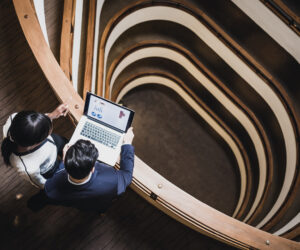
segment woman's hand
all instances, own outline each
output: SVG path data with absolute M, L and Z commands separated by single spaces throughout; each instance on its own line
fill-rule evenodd
M 66 116 L 69 111 L 68 105 L 66 104 L 62 104 L 60 105 L 52 112 L 48 114 L 47 114 L 51 120 L 56 119 L 62 116 Z

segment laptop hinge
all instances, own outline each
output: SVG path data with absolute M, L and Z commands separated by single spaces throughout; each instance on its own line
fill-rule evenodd
M 150 197 L 152 199 L 155 201 L 156 201 L 158 197 L 155 193 L 151 192 Z
M 87 115 L 85 115 L 87 118 L 97 123 L 99 123 L 103 125 L 104 126 L 106 126 L 120 133 L 124 134 L 125 132 L 121 130 L 110 125 L 96 119 Z

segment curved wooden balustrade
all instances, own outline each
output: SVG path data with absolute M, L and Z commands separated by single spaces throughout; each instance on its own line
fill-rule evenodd
M 112 74 L 116 71 L 117 65 L 122 62 L 122 59 L 126 61 L 126 54 L 130 55 L 130 52 L 136 51 L 140 48 L 141 49 L 147 49 L 149 46 L 145 47 L 145 44 L 141 43 L 137 45 L 132 47 L 128 50 L 122 50 L 123 52 L 119 57 L 114 60 L 109 68 L 107 76 L 107 81 L 112 83 L 109 85 L 113 86 L 112 91 L 111 98 L 116 101 L 117 97 L 116 94 L 119 90 L 119 89 L 124 87 L 124 84 L 130 80 L 121 81 L 121 85 L 116 83 L 116 78 L 119 76 L 114 76 L 115 80 L 111 81 Z M 173 81 L 181 84 L 179 85 L 194 98 L 202 107 L 207 105 L 203 104 L 205 101 L 201 101 L 201 97 L 196 94 L 194 90 L 187 86 L 193 80 L 182 79 L 180 80 L 171 72 L 175 70 L 172 65 L 170 72 L 171 73 L 163 72 L 157 68 L 154 72 L 147 68 L 146 73 L 143 72 L 132 74 L 129 73 L 131 79 L 135 78 L 142 75 L 165 75 L 169 78 L 177 79 Z M 243 205 L 241 207 L 240 214 L 237 214 L 237 218 L 242 214 L 248 202 L 251 189 L 251 177 L 249 165 L 249 161 L 243 145 L 238 138 L 238 136 L 231 136 L 236 141 L 240 148 L 245 160 L 247 168 L 247 172 L 246 173 L 247 179 L 246 183 L 243 183 L 243 177 L 241 185 L 245 185 L 247 186 L 245 190 L 246 194 L 244 197 Z M 177 47 L 176 52 L 181 51 L 184 49 L 169 42 L 168 42 L 167 46 L 164 41 L 153 41 L 149 44 L 152 49 L 161 47 L 163 48 L 165 44 L 167 48 L 171 49 L 172 46 Z M 217 118 L 217 122 L 231 134 L 232 132 L 225 123 L 221 119 Z M 213 117 L 216 117 L 213 111 L 209 108 L 205 108 L 209 115 Z M 159 53 L 157 54 L 151 50 L 153 56 L 159 59 Z M 201 88 L 200 92 L 206 93 L 206 92 L 205 88 Z M 219 109 L 223 109 L 225 107 L 214 108 L 220 113 Z M 199 63 L 195 60 L 191 61 L 195 64 Z M 155 64 L 160 65 L 158 68 L 163 66 L 158 62 Z M 182 72 L 183 68 L 177 70 Z M 147 53 L 143 53 L 144 57 Z M 225 109 L 223 113 L 226 113 L 226 109 Z M 208 94 L 204 95 L 208 97 Z M 185 80 L 186 84 L 183 83 Z
M 292 239 L 298 237 L 300 234 L 300 225 L 297 226 L 293 228 L 289 231 L 281 235 L 283 237 L 288 239 Z
M 71 114 L 76 121 L 80 120 L 83 110 L 83 101 L 81 97 L 76 92 L 68 79 L 57 62 L 54 56 L 41 33 L 42 32 L 36 18 L 34 9 L 30 1 L 15 1 L 14 3 L 18 16 L 21 25 L 27 40 L 36 58 L 52 88 L 54 89 L 58 99 L 60 102 L 67 103 L 71 104 L 70 107 Z
M 187 4 L 188 8 L 190 9 L 200 17 L 204 19 L 204 21 L 220 38 L 229 47 L 234 51 L 254 70 L 271 86 L 272 86 L 283 103 L 286 103 L 287 112 L 291 114 L 290 116 L 292 120 L 296 119 L 295 129 L 299 135 L 300 129 L 299 125 L 300 123 L 299 110 L 296 109 L 298 103 L 293 93 L 295 90 L 294 78 L 289 77 L 275 67 L 268 65 L 268 55 L 264 53 L 260 46 L 253 46 L 249 48 L 249 44 L 246 41 L 248 32 L 239 32 L 244 35 L 240 38 L 234 35 L 231 30 L 235 28 L 234 23 L 239 22 L 240 14 L 231 16 L 231 20 L 227 25 L 223 25 L 224 20 L 229 18 L 225 15 L 213 16 L 206 5 L 211 5 L 211 3 L 206 1 L 195 1 L 194 4 Z M 287 54 L 282 58 L 286 63 L 281 65 L 284 69 L 298 77 L 299 77 L 298 64 L 289 59 Z M 223 1 L 217 0 L 216 2 L 222 5 L 218 8 L 223 8 L 226 3 Z M 249 27 L 241 26 L 240 30 L 249 28 L 253 33 L 253 24 Z M 284 53 L 281 48 L 274 49 L 274 52 L 279 53 L 279 52 Z M 262 32 L 257 29 L 255 35 L 262 36 Z M 272 46 L 278 46 L 273 40 Z M 233 6 L 231 6 L 230 13 L 233 11 Z M 299 86 L 295 88 L 299 91 Z M 290 72 L 288 67 L 292 68 Z M 264 34 L 265 38 L 268 35 Z M 236 32 L 240 31 L 238 28 Z
M 280 213 L 278 214 L 282 214 L 285 209 L 287 209 L 289 202 L 285 205 L 284 205 Z M 108 31 L 109 29 L 110 28 L 106 27 L 106 31 L 105 29 L 104 34 L 108 34 L 109 33 L 113 31 Z M 110 20 L 116 20 L 119 18 L 116 16 L 122 16 L 119 14 L 117 15 Z M 296 190 L 297 184 L 296 186 L 294 181 L 292 185 L 293 189 Z M 103 42 L 102 43 L 101 49 L 102 53 L 104 49 L 103 45 L 104 47 L 105 42 Z M 107 81 L 106 83 L 106 94 L 108 91 L 108 87 L 109 83 Z M 292 195 L 290 195 L 288 199 L 292 200 L 295 197 Z M 276 220 L 278 221 L 280 217 L 278 216 L 276 216 Z M 110 24 L 108 25 L 112 25 L 112 21 L 108 23 Z M 103 40 L 105 41 L 106 38 L 102 38 Z M 292 194 L 296 193 L 293 190 Z M 122 15 L 124 15 L 124 12 L 126 11 L 121 12 L 123 13 Z M 129 10 L 129 13 L 133 12 Z M 104 60 L 102 63 L 106 64 L 105 63 Z M 284 129 L 284 126 L 282 126 L 282 129 Z M 117 34 L 114 34 L 114 38 L 116 35 Z M 144 5 L 141 7 L 145 7 Z M 293 115 L 291 118 L 293 119 Z M 112 43 L 111 40 L 110 43 Z M 100 59 L 101 61 L 101 56 Z M 283 200 L 282 203 L 283 205 Z M 102 55 L 103 57 L 103 54 Z
M 177 85 L 182 89 L 179 94 L 186 102 L 190 107 L 212 127 L 228 145 L 234 153 L 238 165 L 240 169 L 241 180 L 245 194 L 242 191 L 240 200 L 240 210 L 244 210 L 249 201 L 249 197 L 252 184 L 251 181 L 252 176 L 249 162 L 249 158 L 245 149 L 242 143 L 232 130 L 225 124 L 211 108 L 202 101 L 200 97 L 193 92 L 183 81 L 183 80 L 175 76 L 171 73 L 168 73 L 161 70 L 152 70 L 148 69 L 146 73 L 137 73 L 131 76 L 127 79 L 119 84 L 115 84 L 114 91 L 111 98 L 113 101 L 120 100 L 118 97 L 119 92 L 129 83 L 138 78 L 145 77 L 152 77 L 156 76 L 156 79 L 166 79 L 166 81 L 174 83 L 166 86 L 172 89 Z M 180 94 L 183 90 L 189 97 L 183 98 Z M 243 162 L 240 161 L 241 155 L 243 159 Z M 191 103 L 191 99 L 193 100 Z
M 300 215 L 300 211 L 293 219 L 282 228 L 274 233 L 274 235 L 280 235 L 286 238 L 290 238 L 291 239 L 295 238 L 300 235 L 300 227 L 299 223 Z
M 257 119 L 252 111 L 248 108 L 230 91 L 224 86 L 224 84 L 210 73 L 208 69 L 204 68 L 206 67 L 200 63 L 198 59 L 194 56 L 186 49 L 170 41 L 166 42 L 167 41 L 157 41 L 159 40 L 154 41 L 146 41 L 140 42 L 132 46 L 127 49 L 127 47 L 122 47 L 122 52 L 115 60 L 111 62 L 107 75 L 106 82 L 110 82 L 110 86 L 113 86 L 114 90 L 116 88 L 114 83 L 114 79 L 111 83 L 111 77 L 117 66 L 115 66 L 120 64 L 121 59 L 126 60 L 126 55 L 130 56 L 130 54 L 139 49 L 145 49 L 150 46 L 153 49 L 163 47 L 179 52 L 185 55 L 185 57 L 192 58 L 191 60 L 194 65 L 198 65 L 199 69 L 203 70 L 207 74 L 213 77 L 209 78 L 214 80 L 211 80 L 216 83 L 217 81 L 217 86 L 220 86 L 229 96 L 234 99 L 236 104 L 237 102 L 242 109 L 242 110 L 250 116 L 252 121 L 255 121 L 255 124 L 259 123 L 258 119 Z M 269 175 L 267 183 L 268 182 L 267 186 L 269 185 L 271 180 L 272 166 L 268 170 Z M 154 57 L 159 58 L 161 53 L 156 54 L 154 49 L 150 54 Z M 269 142 L 265 136 L 264 141 L 268 144 Z M 264 133 L 261 125 L 258 125 L 262 131 Z M 178 62 L 181 62 L 183 60 L 178 59 Z M 267 146 L 267 151 L 271 149 Z M 143 56 L 146 56 L 146 53 L 143 53 Z M 113 94 L 112 96 L 113 100 L 115 97 Z M 155 62 L 158 66 L 160 63 Z M 247 188 L 247 192 L 251 192 Z M 187 83 L 191 80 L 186 80 Z M 267 195 L 267 190 L 264 194 Z M 147 74 L 150 73 L 146 70 Z M 204 89 L 199 92 L 205 91 Z M 115 75 L 113 78 L 116 79 Z M 134 38 L 128 39 L 130 40 Z M 134 59 L 138 60 L 137 58 Z M 121 71 L 117 70 L 119 72 Z M 201 83 L 198 84 L 201 85 Z
M 299 11 L 300 9 L 298 4 L 298 9 L 295 9 L 295 3 L 298 3 L 296 2 L 291 1 L 273 0 L 274 4 L 275 3 L 286 12 L 290 16 L 297 22 L 300 24 L 300 15 Z M 269 2 L 268 0 L 267 2 Z
M 275 15 L 258 0 L 254 0 L 249 4 L 251 2 L 247 2 L 238 0 L 232 0 L 236 5 L 256 23 L 277 42 L 292 56 L 300 63 L 300 50 L 297 45 L 300 41 L 300 37 L 294 32 L 290 29 Z
M 74 36 L 75 12 L 76 5 L 73 0 L 69 0 L 64 2 L 64 12 L 63 17 L 61 37 L 60 60 L 60 65 L 65 73 L 69 80 L 72 80 L 72 53 Z M 94 39 L 95 31 L 94 33 L 95 26 L 96 4 L 96 0 L 89 1 L 88 11 L 89 15 L 88 16 L 87 32 L 86 43 L 81 47 L 85 47 L 85 61 L 83 69 L 77 71 L 83 71 L 84 73 L 82 86 L 77 87 L 80 89 L 82 88 L 82 93 L 78 93 L 84 97 L 87 91 L 91 91 L 92 87 L 92 73 L 93 59 Z M 76 39 L 81 39 L 77 37 Z M 73 73 L 78 74 L 78 72 Z
M 110 86 L 114 86 L 114 80 L 111 82 L 112 75 L 116 68 L 119 63 L 120 63 L 121 59 L 126 60 L 126 55 L 130 56 L 130 54 L 139 49 L 149 47 L 153 48 L 160 47 L 164 47 L 172 49 L 176 51 L 180 51 L 189 58 L 193 58 L 191 61 L 205 72 L 213 81 L 218 86 L 234 100 L 236 104 L 237 102 L 250 117 L 257 125 L 257 130 L 261 131 L 262 136 L 263 140 L 266 145 L 266 150 L 268 153 L 268 161 L 269 163 L 267 185 L 265 193 L 264 191 L 264 196 L 268 195 L 268 188 L 272 179 L 272 156 L 270 150 L 269 140 L 267 138 L 263 128 L 259 121 L 256 117 L 254 113 L 241 102 L 226 86 L 210 72 L 204 65 L 200 63 L 198 59 L 194 56 L 186 49 L 179 45 L 176 45 L 176 43 L 169 41 L 167 42 L 163 40 L 156 40 L 154 41 L 150 40 L 140 42 L 127 48 L 128 47 L 122 47 L 122 52 L 110 64 L 106 78 L 106 82 L 110 82 Z M 155 54 L 154 49 L 151 53 L 153 57 L 159 58 L 161 54 Z M 134 37 L 128 40 L 136 40 Z M 144 52 L 142 56 L 147 56 Z M 112 96 L 113 100 L 115 97 L 113 94 Z M 181 62 L 183 60 L 177 60 Z M 119 72 L 121 71 L 117 70 Z M 113 78 L 116 79 L 116 77 Z
M 264 67 L 267 65 L 263 65 L 263 60 L 260 60 L 262 56 L 253 54 L 251 51 L 247 51 L 240 43 L 230 36 L 230 32 L 227 32 L 226 27 L 222 26 L 220 21 L 218 24 L 218 20 L 214 20 L 214 17 L 210 17 L 210 13 L 203 7 L 206 5 L 216 5 L 211 3 L 208 1 L 189 1 L 177 0 L 177 7 L 184 9 L 191 13 L 203 21 L 207 26 L 210 29 L 227 45 L 231 48 L 243 58 L 247 61 L 248 65 L 264 77 L 279 90 L 281 96 L 283 95 L 284 102 L 287 102 L 289 107 L 293 113 L 295 118 L 299 120 L 298 116 L 295 113 L 294 106 L 291 102 L 289 95 L 285 89 L 280 82 L 280 77 L 274 77 L 274 75 L 277 76 L 270 68 Z M 126 6 L 129 8 L 134 9 L 134 6 L 142 5 L 147 6 L 155 4 L 150 1 L 144 1 L 128 0 Z M 103 19 L 103 27 L 110 26 L 110 21 Z M 118 6 L 123 6 L 118 8 L 113 7 L 121 12 L 121 10 L 125 6 L 116 0 Z M 223 5 L 228 4 L 234 5 L 233 3 L 221 1 L 216 0 L 216 4 L 220 4 L 220 1 Z M 233 22 L 238 22 L 239 15 L 232 16 Z M 155 3 L 158 4 L 167 4 L 162 0 L 161 3 Z M 106 35 L 104 30 L 103 36 L 107 36 Z M 168 4 L 172 5 L 169 0 Z M 222 15 L 219 15 L 224 17 L 225 19 L 226 17 Z M 246 37 L 242 39 L 246 40 Z M 299 131 L 299 126 L 297 128 Z M 107 5 L 109 5 L 107 1 Z
M 60 66 L 66 75 L 69 80 L 72 80 L 71 62 L 72 54 L 72 44 L 74 21 L 74 14 L 75 10 L 74 1 L 72 0 L 66 0 L 64 3 L 64 7 L 63 18 L 61 36 L 60 57 Z
M 297 13 L 297 12 L 294 8 L 293 2 L 278 0 L 273 0 L 272 2 L 268 0 L 259 0 L 264 4 L 273 12 L 288 26 L 295 32 L 299 35 L 300 35 L 300 13 Z
M 133 183 L 132 188 L 150 202 L 176 219 L 203 233 L 237 247 L 246 249 L 253 248 L 257 248 L 261 249 L 265 248 L 284 249 L 286 248 L 295 249 L 300 245 L 295 242 L 278 237 L 249 226 L 217 211 L 195 199 L 176 187 L 158 174 L 136 157 Z M 14 0 L 15 8 L 20 22 L 26 38 L 37 60 L 50 84 L 60 101 L 69 103 L 70 107 L 70 112 L 77 121 L 82 113 L 83 105 L 83 101 L 73 88 L 54 58 L 44 39 L 32 6 L 29 0 Z
M 92 71 L 93 59 L 94 39 L 95 20 L 96 10 L 96 0 L 90 0 L 89 3 L 89 11 L 88 24 L 87 33 L 86 52 L 86 56 L 85 67 L 84 76 L 83 91 L 83 95 L 84 97 L 86 92 L 91 91 L 92 83 Z
M 259 211 L 259 209 L 256 210 Z M 265 192 L 265 194 L 266 194 L 266 193 Z
M 105 87 L 107 95 L 108 97 L 108 92 L 110 87 L 109 84 L 111 83 L 107 82 L 106 83 L 106 87 Z M 261 185 L 264 185 L 263 181 L 261 181 L 260 182 L 260 192 L 262 192 L 263 186 Z M 263 153 L 263 149 L 259 149 L 261 150 L 257 150 L 258 154 L 258 155 Z M 265 160 L 263 159 L 261 159 L 261 164 L 265 164 Z M 115 34 L 113 34 L 114 39 L 116 39 L 117 35 Z M 263 171 L 265 171 L 265 166 L 260 169 Z M 263 172 L 262 171 L 261 176 L 264 176 L 265 174 L 265 172 Z M 168 54 L 167 57 L 170 58 L 171 58 L 171 54 Z M 106 53 L 107 55 L 109 49 L 106 48 Z M 194 67 L 191 65 L 188 67 L 186 67 L 187 69 L 191 67 L 192 68 Z M 265 177 L 261 177 L 260 176 L 261 180 L 264 180 Z M 104 62 L 105 68 L 106 66 L 106 59 Z M 166 56 L 166 53 L 160 53 L 165 56 Z M 152 53 L 152 52 L 149 51 L 150 57 Z M 174 61 L 178 60 L 178 58 L 173 59 Z M 145 15 L 142 14 L 141 16 L 147 16 L 147 14 Z M 110 45 L 111 44 L 114 42 L 110 41 Z M 131 19 L 133 20 L 137 19 L 135 18 Z M 153 13 L 154 13 L 157 11 L 155 10 Z M 224 98 L 219 97 L 221 98 L 219 100 Z M 115 28 L 117 29 L 117 25 Z M 177 14 L 173 15 L 176 16 L 176 15 Z M 125 27 L 123 26 L 122 26 L 123 28 Z M 204 77 L 199 77 L 202 78 Z M 159 52 L 158 54 L 160 54 Z M 194 69 L 193 70 L 194 72 Z

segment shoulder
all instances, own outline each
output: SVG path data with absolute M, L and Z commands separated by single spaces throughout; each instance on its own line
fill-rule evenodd
M 99 162 L 97 161 L 95 165 L 95 177 L 98 181 L 98 183 L 115 182 L 117 177 L 117 171 L 115 168 L 104 163 Z
M 60 169 L 62 170 L 58 170 L 49 180 L 48 178 L 45 184 L 45 191 L 51 191 L 51 190 L 56 188 L 61 185 L 62 185 L 68 182 L 67 177 L 67 171 L 66 173 L 65 169 Z
M 99 172 L 106 171 L 114 171 L 114 168 L 104 163 L 97 161 L 96 161 L 95 165 L 95 169 Z
M 67 175 L 65 171 L 60 171 L 62 172 L 57 173 L 52 177 L 51 178 L 46 180 L 46 182 L 44 186 L 45 193 L 50 199 L 54 199 L 55 200 L 62 196 L 67 189 L 68 182 Z
M 14 158 L 12 161 L 20 162 L 20 156 L 24 162 L 31 165 L 34 169 L 35 167 L 33 166 L 39 166 L 37 167 L 44 166 L 48 166 L 55 163 L 55 162 L 57 155 L 57 150 L 56 146 L 52 143 L 46 140 L 38 146 L 32 150 L 22 153 L 15 152 L 10 156 Z

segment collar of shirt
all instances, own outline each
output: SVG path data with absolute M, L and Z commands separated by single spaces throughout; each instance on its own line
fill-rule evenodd
M 85 184 L 90 181 L 92 174 L 92 172 L 91 172 L 88 177 L 85 181 L 80 183 L 76 183 L 71 180 L 69 175 L 68 174 L 68 179 L 69 183 L 70 183 L 74 185 L 81 185 Z

